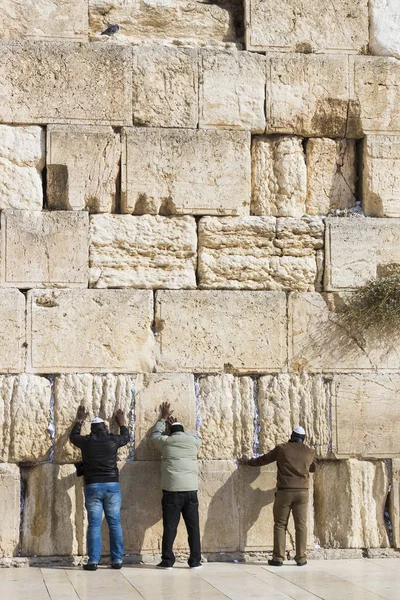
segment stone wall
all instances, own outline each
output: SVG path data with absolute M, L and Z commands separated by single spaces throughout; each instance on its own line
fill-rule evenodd
M 338 313 L 346 297 L 369 279 L 400 271 L 400 9 L 397 0 L 323 0 L 305 5 L 297 0 L 226 0 L 214 3 L 179 0 L 147 4 L 138 1 L 37 0 L 35 4 L 6 0 L 0 37 L 0 494 L 4 517 L 0 524 L 0 557 L 85 554 L 85 517 L 82 482 L 75 477 L 73 462 L 80 457 L 67 438 L 79 403 L 111 424 L 114 411 L 122 407 L 130 422 L 131 443 L 119 453 L 127 554 L 158 554 L 162 535 L 158 455 L 147 438 L 161 401 L 168 400 L 187 427 L 203 437 L 200 461 L 200 507 L 203 550 L 211 557 L 271 551 L 275 468 L 237 468 L 236 457 L 268 451 L 287 438 L 293 425 L 302 424 L 318 454 L 318 471 L 313 478 L 309 516 L 309 548 L 338 549 L 400 547 L 399 498 L 400 332 L 384 338 L 342 324 Z M 99 34 L 111 23 L 119 23 L 121 29 L 112 39 Z M 187 551 L 186 533 L 180 529 L 176 548 Z M 288 531 L 288 549 L 293 547 L 293 524 Z

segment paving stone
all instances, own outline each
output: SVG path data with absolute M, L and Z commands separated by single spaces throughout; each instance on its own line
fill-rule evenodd
M 15 465 L 0 463 L 0 502 L 3 513 L 8 517 L 2 519 L 0 525 L 0 557 L 8 557 L 17 555 L 19 548 L 20 507 L 20 475 L 19 468 Z
M 376 135 L 368 135 L 363 139 L 362 203 L 364 211 L 368 216 L 383 217 L 400 217 L 400 136 Z
M 370 18 L 370 25 L 369 48 L 371 53 L 375 55 L 387 55 L 400 59 L 400 6 L 396 0 L 369 0 Z
M 25 343 L 26 339 L 25 322 L 25 307 L 26 303 L 24 295 L 16 289 L 2 289 L 0 292 L 0 373 L 18 373 L 24 370 L 25 360 Z

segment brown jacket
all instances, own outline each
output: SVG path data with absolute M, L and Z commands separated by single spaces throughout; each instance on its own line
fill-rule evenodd
M 269 464 L 276 461 L 278 470 L 277 477 L 277 489 L 309 489 L 309 472 L 315 472 L 315 450 L 300 442 L 288 442 L 275 447 L 272 451 L 257 458 L 253 458 L 248 461 L 248 466 L 261 466 Z

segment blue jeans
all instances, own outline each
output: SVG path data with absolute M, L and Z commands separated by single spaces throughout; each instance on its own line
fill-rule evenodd
M 120 490 L 120 486 L 118 482 L 112 482 L 110 483 L 99 483 L 89 484 L 85 486 L 85 505 L 88 516 L 88 524 L 87 541 L 89 561 L 87 562 L 98 564 L 101 556 L 102 542 L 102 537 L 101 533 L 103 508 L 109 529 L 111 559 L 113 564 L 123 562 L 123 540 L 122 529 L 120 519 L 120 513 L 122 498 Z

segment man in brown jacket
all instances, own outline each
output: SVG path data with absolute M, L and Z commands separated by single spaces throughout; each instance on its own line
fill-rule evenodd
M 240 462 L 247 465 L 257 467 L 277 461 L 277 490 L 273 509 L 274 521 L 274 542 L 273 557 L 267 564 L 274 566 L 282 566 L 285 555 L 286 532 L 290 514 L 292 510 L 295 525 L 296 539 L 296 554 L 295 559 L 298 566 L 303 566 L 307 564 L 306 556 L 307 538 L 307 521 L 309 486 L 309 472 L 315 472 L 315 450 L 304 444 L 305 432 L 302 427 L 296 427 L 292 432 L 290 440 L 286 443 L 278 445 L 269 453 L 250 459 L 243 458 Z

